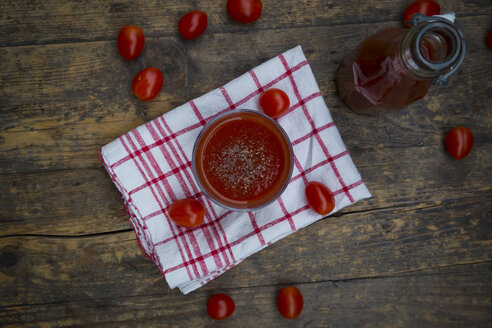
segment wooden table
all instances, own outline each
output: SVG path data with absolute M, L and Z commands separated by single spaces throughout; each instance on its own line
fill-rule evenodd
M 296 327 L 397 327 L 410 326 L 483 327 L 492 325 L 492 107 L 492 51 L 484 42 L 492 23 L 492 2 L 487 0 L 461 1 L 441 1 L 442 12 L 455 11 L 469 49 L 463 67 L 447 86 L 433 87 L 426 97 L 402 111 L 379 117 L 357 116 L 338 99 L 334 77 L 341 59 L 365 37 L 386 26 L 400 26 L 402 13 L 410 1 L 376 0 L 358 1 L 354 0 L 264 1 L 264 14 L 256 24 L 240 25 L 226 16 L 225 1 L 26 1 L 4 0 L 0 2 L 0 202 L 0 326 L 85 326 L 144 327 L 153 326 Z M 99 148 L 129 130 L 223 84 L 268 59 L 301 43 L 336 123 L 373 197 L 347 208 L 276 243 L 186 297 L 177 290 L 169 290 L 163 279 L 151 284 L 160 274 L 152 262 L 144 259 L 123 210 L 119 194 L 98 159 Z M 160 65 L 165 75 L 165 87 L 154 101 L 141 102 L 131 94 L 130 81 L 139 69 L 149 65 Z M 118 55 L 115 39 L 121 26 L 132 23 L 143 28 L 147 38 L 145 54 L 133 62 L 127 62 Z M 474 131 L 475 145 L 471 155 L 460 162 L 446 154 L 443 142 L 446 130 L 462 124 Z M 289 322 L 278 315 L 275 302 L 277 292 L 285 285 L 296 285 L 304 294 L 305 306 L 301 317 Z M 197 8 L 208 13 L 209 25 L 205 34 L 195 41 L 185 41 L 179 37 L 176 26 L 182 14 Z M 206 314 L 206 300 L 212 293 L 227 293 L 237 302 L 234 316 L 223 322 L 215 322 Z

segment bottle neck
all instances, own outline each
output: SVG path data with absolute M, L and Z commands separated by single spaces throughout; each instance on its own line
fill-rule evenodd
M 465 49 L 465 45 L 462 33 L 455 24 L 445 18 L 431 17 L 420 15 L 421 20 L 416 20 L 417 24 L 409 30 L 400 43 L 399 52 L 400 60 L 407 71 L 417 79 L 423 80 L 426 79 L 435 80 L 435 83 L 440 84 L 446 83 L 448 78 L 458 69 L 464 59 Z

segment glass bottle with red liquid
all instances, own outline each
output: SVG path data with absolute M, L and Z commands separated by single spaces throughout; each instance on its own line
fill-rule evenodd
M 412 28 L 387 28 L 380 31 L 364 40 L 356 50 L 344 58 L 337 73 L 337 82 L 340 96 L 347 106 L 359 113 L 371 115 L 376 115 L 398 110 L 425 96 L 432 84 L 445 84 L 450 76 L 458 70 L 464 60 L 465 50 L 465 44 L 463 34 L 453 22 L 445 18 L 415 14 L 412 19 Z

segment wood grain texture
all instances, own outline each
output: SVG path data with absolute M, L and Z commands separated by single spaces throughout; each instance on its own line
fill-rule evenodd
M 338 99 L 334 80 L 335 72 L 343 56 L 363 39 L 364 35 L 349 33 L 344 25 L 330 28 L 308 28 L 275 30 L 249 35 L 237 40 L 235 34 L 223 34 L 204 37 L 198 45 L 186 48 L 182 41 L 167 39 L 152 40 L 141 58 L 131 64 L 120 58 L 113 41 L 56 45 L 0 48 L 0 56 L 8 60 L 5 70 L 0 71 L 0 80 L 10 86 L 0 90 L 0 99 L 3 109 L 0 113 L 0 163 L 6 172 L 27 172 L 31 171 L 95 167 L 100 164 L 96 155 L 99 148 L 125 132 L 177 106 L 219 86 L 266 60 L 298 44 L 302 44 L 329 107 L 333 109 L 344 138 L 350 149 L 359 145 L 375 145 L 387 143 L 387 132 L 372 134 L 375 129 L 382 130 L 390 121 L 398 131 L 402 127 L 406 138 L 416 145 L 422 142 L 422 130 L 411 128 L 416 121 L 436 138 L 431 143 L 440 142 L 442 136 L 434 133 L 436 126 L 445 131 L 459 118 L 461 124 L 468 124 L 477 135 L 477 143 L 488 136 L 492 114 L 488 110 L 488 96 L 492 91 L 492 84 L 486 80 L 491 68 L 484 67 L 490 56 L 485 44 L 474 45 L 474 38 L 470 36 L 469 52 L 463 68 L 458 75 L 449 85 L 433 89 L 425 99 L 409 106 L 407 110 L 380 118 L 355 117 Z M 165 87 L 154 102 L 141 102 L 131 94 L 130 80 L 142 68 L 150 65 L 162 68 L 165 76 Z M 465 35 L 473 35 L 475 31 L 483 29 L 488 20 L 487 16 L 462 18 Z M 370 33 L 384 26 L 395 25 L 394 23 L 360 25 Z M 230 53 L 227 45 L 233 42 L 238 52 Z M 361 125 L 362 131 L 352 128 Z M 18 58 L 26 58 L 21 64 Z M 323 38 L 330 41 L 320 43 Z M 233 59 L 224 62 L 225 57 Z M 308 31 L 312 37 L 306 38 Z M 274 44 L 269 40 L 278 40 Z
M 84 1 L 71 0 L 61 3 L 55 0 L 41 1 L 17 0 L 5 0 L 0 3 L 1 22 L 0 27 L 0 44 L 9 46 L 30 44 L 67 43 L 88 41 L 113 40 L 122 26 L 129 24 L 139 25 L 147 35 L 153 37 L 168 36 L 177 37 L 176 27 L 180 17 L 189 11 L 198 9 L 207 13 L 209 22 L 207 34 L 216 34 L 233 32 L 252 33 L 260 31 L 291 27 L 330 26 L 394 20 L 400 21 L 402 13 L 407 5 L 405 1 L 396 1 L 386 0 L 361 2 L 356 0 L 337 1 L 333 0 L 265 1 L 262 18 L 253 24 L 245 26 L 230 19 L 226 12 L 225 1 L 208 1 L 204 0 L 167 2 L 163 3 L 155 1 L 131 1 L 127 0 L 111 1 L 94 0 Z M 441 4 L 442 12 L 454 11 L 463 16 L 476 15 L 491 7 L 487 0 L 461 1 L 451 0 Z
M 302 327 L 397 327 L 404 326 L 461 327 L 465 326 L 488 327 L 492 318 L 492 308 L 490 272 L 491 264 L 468 265 L 401 275 L 392 277 L 372 278 L 357 280 L 338 280 L 296 285 L 303 294 L 305 305 L 299 319 L 289 321 L 281 317 L 276 308 L 275 297 L 284 285 L 259 286 L 252 288 L 223 288 L 212 290 L 200 289 L 191 296 L 184 296 L 175 291 L 168 293 L 160 285 L 142 289 L 140 295 L 132 297 L 114 297 L 110 295 L 100 298 L 94 298 L 89 291 L 82 299 L 26 306 L 21 304 L 10 306 L 0 313 L 0 320 L 8 325 L 17 326 L 21 321 L 24 327 L 50 327 L 54 325 L 89 327 L 100 326 L 119 327 L 123 326 L 140 327 Z M 215 292 L 228 293 L 236 302 L 235 314 L 223 322 L 215 321 L 207 316 L 205 306 L 207 299 Z
M 322 1 L 265 1 L 261 20 L 246 26 L 227 18 L 224 2 L 198 1 L 161 2 L 155 1 L 20 1 L 6 0 L 0 2 L 0 166 L 0 327 L 78 326 L 143 327 L 261 326 L 268 327 L 488 327 L 492 321 L 492 113 L 490 109 L 492 90 L 492 53 L 484 41 L 491 26 L 492 2 L 484 0 L 441 2 L 442 12 L 455 11 L 469 49 L 463 67 L 447 86 L 433 87 L 427 96 L 404 110 L 379 117 L 360 116 L 350 111 L 337 96 L 335 73 L 343 56 L 370 34 L 386 26 L 400 26 L 401 13 L 410 1 Z M 169 291 L 164 280 L 149 284 L 160 275 L 152 262 L 144 259 L 124 214 L 120 196 L 97 158 L 99 148 L 125 132 L 227 82 L 268 59 L 301 43 L 339 130 L 373 196 L 277 242 L 186 297 L 176 290 Z M 131 94 L 130 81 L 145 66 L 158 66 L 165 74 L 165 87 L 154 101 L 140 102 Z M 143 55 L 133 62 L 124 61 L 116 51 L 115 38 L 120 27 L 128 23 L 140 25 L 148 37 Z M 447 156 L 443 143 L 445 132 L 456 125 L 467 125 L 476 136 L 472 154 L 461 162 Z M 286 284 L 297 285 L 305 297 L 305 308 L 300 318 L 290 323 L 279 316 L 274 303 L 277 292 Z M 191 42 L 180 39 L 175 27 L 180 16 L 193 8 L 203 10 L 209 14 L 209 25 L 205 35 Z M 223 322 L 215 322 L 206 315 L 205 304 L 208 296 L 221 291 L 233 297 L 237 306 L 234 316 Z
M 487 147 L 476 147 L 466 162 L 451 161 L 443 149 L 442 140 L 438 140 L 435 145 L 423 146 L 386 148 L 382 146 L 367 149 L 351 148 L 353 158 L 372 193 L 373 198 L 344 209 L 339 213 L 348 213 L 391 208 L 406 210 L 430 206 L 439 206 L 444 202 L 459 202 L 464 199 L 482 198 L 486 200 L 492 196 L 492 187 L 483 181 L 492 181 L 491 156 Z M 3 179 L 4 200 L 0 202 L 0 210 L 5 219 L 0 222 L 0 236 L 10 235 L 28 232 L 37 234 L 60 235 L 82 235 L 130 228 L 123 215 L 124 210 L 116 188 L 108 178 L 104 168 L 25 174 L 6 174 Z M 425 162 L 410 165 L 416 158 L 427 158 Z M 393 127 L 389 127 L 381 133 L 396 133 Z M 469 167 L 466 163 L 473 161 L 473 166 Z M 415 143 L 422 142 L 417 139 Z
M 251 287 L 292 282 L 303 283 L 337 279 L 355 279 L 384 276 L 460 264 L 488 262 L 492 260 L 491 244 L 492 234 L 490 218 L 490 193 L 482 198 L 461 200 L 459 205 L 452 202 L 410 210 L 406 209 L 392 208 L 355 213 L 324 219 L 278 242 L 229 271 L 220 278 L 206 285 L 202 289 Z M 88 292 L 95 298 L 109 296 L 117 298 L 137 295 L 147 287 L 143 283 L 159 276 L 158 271 L 151 262 L 143 259 L 132 231 L 124 231 L 119 233 L 83 236 L 76 238 L 49 236 L 6 236 L 0 239 L 0 249 L 3 254 L 10 253 L 17 259 L 16 264 L 0 269 L 7 277 L 0 285 L 5 293 L 0 305 L 49 302 L 50 303 L 85 298 Z M 484 202 L 488 203 L 484 209 Z

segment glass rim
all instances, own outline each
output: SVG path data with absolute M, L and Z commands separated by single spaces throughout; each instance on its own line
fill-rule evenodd
M 208 121 L 204 126 L 196 138 L 193 149 L 192 158 L 192 170 L 196 181 L 200 189 L 206 197 L 221 207 L 234 211 L 246 212 L 258 210 L 271 204 L 279 198 L 288 186 L 292 177 L 294 165 L 294 156 L 292 144 L 286 132 L 281 125 L 269 116 L 259 111 L 250 109 L 235 109 L 233 110 L 229 110 L 224 113 L 219 114 Z M 281 133 L 284 138 L 289 150 L 289 170 L 284 183 L 277 193 L 276 193 L 266 202 L 254 207 L 248 208 L 241 208 L 233 207 L 227 204 L 222 203 L 211 195 L 208 192 L 204 187 L 198 175 L 196 166 L 197 154 L 197 148 L 205 132 L 216 122 L 221 119 L 230 115 L 238 114 L 239 113 L 249 113 L 261 116 L 271 122 Z
M 438 21 L 436 22 L 432 21 L 422 28 L 417 35 L 416 39 L 415 48 L 414 50 L 419 60 L 432 69 L 437 70 L 443 69 L 448 67 L 456 61 L 458 57 L 461 52 L 461 46 L 460 39 L 458 33 L 455 28 L 450 28 L 451 24 L 447 24 L 443 22 Z M 441 31 L 447 34 L 448 36 L 452 36 L 451 40 L 454 46 L 452 49 L 452 53 L 446 57 L 445 61 L 436 62 L 426 58 L 422 52 L 420 45 L 423 40 L 424 36 L 428 33 L 434 31 L 434 30 Z

